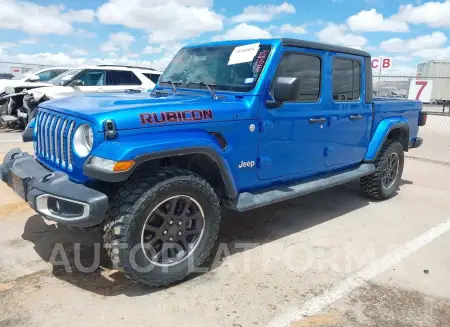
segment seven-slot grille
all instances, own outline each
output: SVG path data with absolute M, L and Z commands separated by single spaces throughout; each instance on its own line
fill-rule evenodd
M 70 171 L 73 169 L 72 162 L 72 153 L 71 149 L 73 136 L 75 130 L 76 122 L 66 117 L 54 113 L 42 112 L 38 112 L 36 124 L 37 128 L 36 133 L 37 142 L 36 147 L 36 155 L 40 156 L 61 167 Z

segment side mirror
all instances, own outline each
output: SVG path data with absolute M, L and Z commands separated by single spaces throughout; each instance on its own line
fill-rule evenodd
M 280 102 L 291 101 L 297 98 L 298 91 L 300 87 L 300 79 L 293 77 L 278 77 L 275 82 L 274 91 L 274 97 L 276 101 Z
M 85 85 L 84 84 L 84 82 L 78 79 L 79 80 L 74 80 L 70 85 L 74 87 L 81 86 Z
M 278 108 L 286 101 L 291 101 L 297 98 L 298 91 L 300 86 L 300 80 L 295 77 L 278 77 L 274 82 L 274 95 L 275 100 L 270 100 L 265 102 L 266 107 L 269 109 L 274 109 Z
M 30 77 L 29 80 L 31 82 L 36 82 L 40 81 L 40 77 L 36 75 L 34 75 Z

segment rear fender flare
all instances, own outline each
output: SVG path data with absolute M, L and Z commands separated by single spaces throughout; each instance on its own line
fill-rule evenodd
M 364 161 L 369 162 L 375 160 L 378 154 L 389 135 L 393 130 L 400 129 L 406 132 L 407 137 L 408 135 L 408 140 L 406 140 L 406 152 L 408 148 L 409 134 L 409 127 L 407 119 L 403 117 L 392 117 L 383 120 L 379 123 L 374 133 L 373 134 L 371 142 L 369 144 L 368 149 L 364 158 Z M 404 142 L 402 140 L 402 144 L 405 148 Z

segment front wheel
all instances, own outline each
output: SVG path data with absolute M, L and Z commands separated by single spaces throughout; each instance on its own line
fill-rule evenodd
M 114 265 L 133 281 L 148 286 L 164 286 L 183 279 L 201 265 L 209 255 L 217 237 L 221 218 L 219 200 L 211 186 L 204 180 L 191 172 L 181 169 L 167 168 L 159 171 L 135 175 L 125 184 L 112 201 L 109 217 L 104 227 L 104 240 L 106 249 Z
M 387 140 L 383 146 L 375 161 L 376 171 L 371 175 L 361 178 L 361 188 L 365 194 L 373 198 L 380 200 L 388 199 L 395 195 L 400 182 L 404 166 L 404 157 L 403 146 L 398 141 Z

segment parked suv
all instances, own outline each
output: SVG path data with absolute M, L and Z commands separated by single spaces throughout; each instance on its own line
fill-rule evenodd
M 51 68 L 44 68 L 40 69 L 32 70 L 20 75 L 13 77 L 9 79 L 0 79 L 0 98 L 5 95 L 9 93 L 16 93 L 20 92 L 25 89 L 30 89 L 38 87 L 50 85 L 47 82 L 61 74 L 67 71 L 70 68 L 64 67 L 53 67 Z
M 126 90 L 139 91 L 147 91 L 154 88 L 162 72 L 149 68 L 126 66 L 99 65 L 95 66 L 87 66 L 67 71 L 51 81 L 52 86 L 35 89 L 29 92 L 38 104 L 42 100 L 55 99 L 81 93 L 102 93 L 125 92 Z
M 4 100 L 8 99 L 9 103 L 3 105 L 6 116 L 2 115 L 0 123 L 8 120 L 8 125 L 20 123 L 24 126 L 35 116 L 35 110 L 38 104 L 51 99 L 55 99 L 77 94 L 86 93 L 101 93 L 124 92 L 128 90 L 131 92 L 139 92 L 152 90 L 157 82 L 161 72 L 148 68 L 124 66 L 97 65 L 99 66 L 87 66 L 68 70 L 50 81 L 44 86 L 24 91 L 23 83 L 20 87 L 11 88 L 8 90 L 10 94 L 3 97 Z

